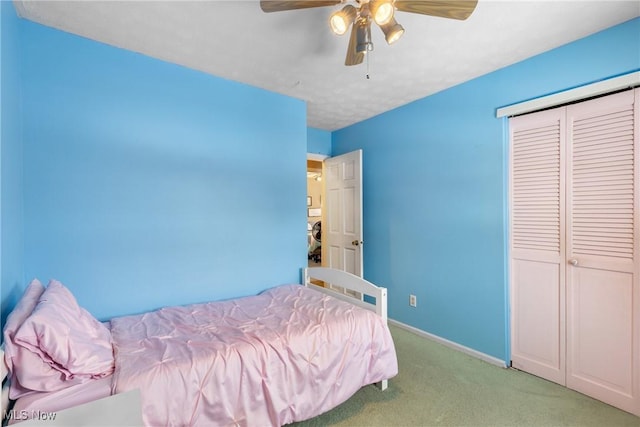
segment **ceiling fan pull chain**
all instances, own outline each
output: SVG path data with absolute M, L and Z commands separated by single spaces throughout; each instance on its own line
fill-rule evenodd
M 369 68 L 370 70 L 370 59 L 371 53 L 373 50 L 373 45 L 371 35 L 371 22 L 369 19 L 367 22 L 367 35 L 366 58 L 367 66 L 366 79 L 370 79 Z
M 366 58 L 366 68 L 367 66 L 366 75 L 366 79 L 369 80 L 370 78 L 370 72 L 369 74 L 370 66 L 370 59 L 371 53 L 373 50 L 373 45 L 371 37 L 371 32 L 370 21 L 367 27 L 367 37 Z
M 366 75 L 366 79 L 370 79 L 369 68 L 369 59 L 370 55 L 366 55 L 366 68 L 367 66 Z

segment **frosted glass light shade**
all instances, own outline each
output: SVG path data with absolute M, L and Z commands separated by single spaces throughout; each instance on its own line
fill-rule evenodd
M 346 33 L 349 27 L 354 21 L 357 15 L 357 11 L 355 7 L 351 5 L 347 5 L 339 11 L 334 12 L 330 17 L 330 27 L 333 32 L 338 35 L 342 35 Z

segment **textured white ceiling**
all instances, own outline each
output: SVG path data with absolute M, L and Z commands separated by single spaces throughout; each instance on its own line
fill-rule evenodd
M 307 101 L 309 126 L 327 130 L 336 130 L 407 103 L 630 19 L 640 16 L 640 0 L 614 1 L 558 1 L 480 0 L 470 19 L 462 21 L 398 12 L 395 18 L 405 27 L 406 33 L 394 46 L 387 45 L 380 30 L 373 28 L 374 50 L 363 64 L 351 67 L 343 66 L 349 35 L 340 37 L 332 34 L 328 27 L 328 17 L 338 6 L 266 14 L 261 11 L 257 1 L 15 1 L 18 13 L 24 18 L 81 36 Z

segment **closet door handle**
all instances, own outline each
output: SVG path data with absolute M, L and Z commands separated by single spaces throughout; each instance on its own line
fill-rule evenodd
M 578 266 L 578 260 L 576 259 L 571 259 L 567 262 L 573 266 Z

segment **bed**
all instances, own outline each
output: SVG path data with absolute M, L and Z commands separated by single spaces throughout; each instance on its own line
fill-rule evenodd
M 144 425 L 217 425 L 278 426 L 315 417 L 344 402 L 362 387 L 374 383 L 384 391 L 388 380 L 398 373 L 394 344 L 386 323 L 386 290 L 349 273 L 320 267 L 302 270 L 302 283 L 274 287 L 257 295 L 230 300 L 165 308 L 143 314 L 113 318 L 107 323 L 100 323 L 79 306 L 68 290 L 59 282 L 51 281 L 45 289 L 39 282 L 30 284 L 5 325 L 5 359 L 11 382 L 10 397 L 16 401 L 11 414 L 28 414 L 37 411 L 57 411 L 115 394 L 140 389 Z

